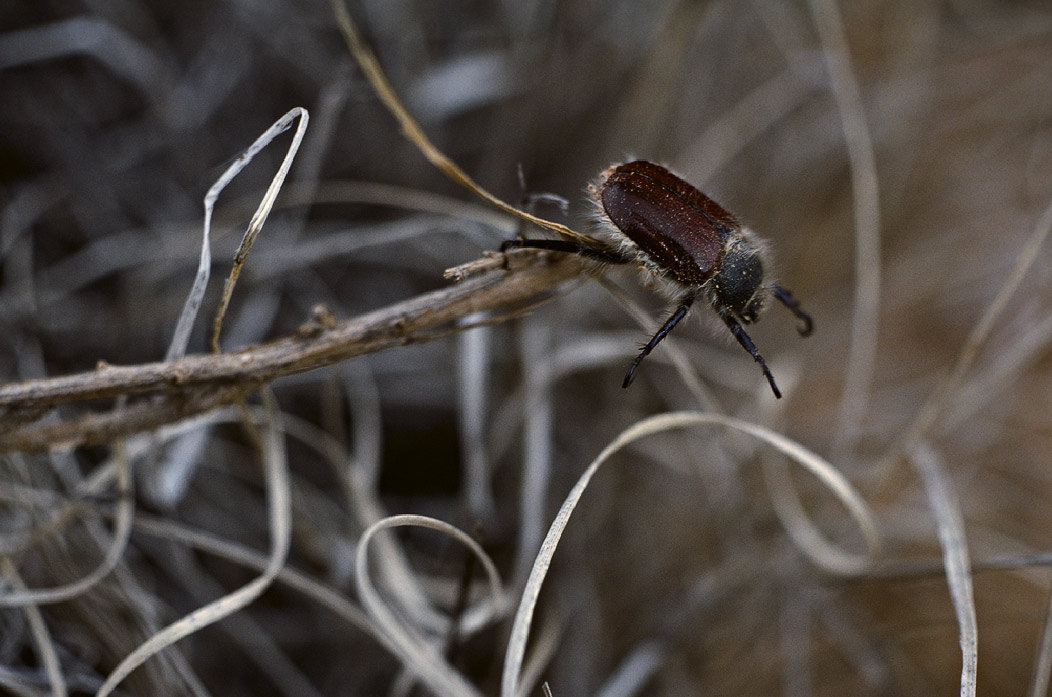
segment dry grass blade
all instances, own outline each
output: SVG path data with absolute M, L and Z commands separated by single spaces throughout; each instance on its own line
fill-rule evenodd
M 829 572 L 841 575 L 853 575 L 863 572 L 871 565 L 872 555 L 857 555 L 846 553 L 828 542 L 811 520 L 798 496 L 787 465 L 780 463 L 765 463 L 763 470 L 767 483 L 767 491 L 776 514 L 788 534 L 798 548 L 803 551 L 817 565 Z
M 486 527 L 492 527 L 496 519 L 496 506 L 488 478 L 489 454 L 485 430 L 487 412 L 490 406 L 487 389 L 490 376 L 493 353 L 493 331 L 485 326 L 458 335 L 457 383 L 458 387 L 459 436 L 464 444 L 462 456 L 468 504 L 473 516 Z M 465 324 L 480 320 L 481 316 L 465 317 Z
M 524 390 L 522 485 L 519 494 L 519 510 L 517 552 L 513 575 L 513 586 L 520 587 L 533 565 L 533 559 L 544 533 L 548 487 L 550 483 L 553 445 L 551 438 L 555 417 L 552 390 L 552 361 L 530 361 L 525 361 Z M 548 356 L 551 351 L 551 328 L 546 322 L 528 321 L 524 327 L 521 343 L 521 353 L 526 356 Z
M 585 244 L 594 244 L 591 238 L 561 224 L 538 217 L 507 204 L 480 186 L 457 165 L 430 142 L 423 130 L 404 106 L 387 79 L 374 54 L 362 40 L 343 0 L 331 0 L 339 27 L 350 51 L 362 70 L 376 94 L 398 122 L 404 134 L 432 164 L 454 181 L 471 191 L 487 202 L 507 213 Z
M 571 516 L 596 472 L 611 456 L 635 440 L 660 432 L 693 425 L 719 425 L 746 433 L 770 444 L 817 476 L 847 509 L 859 526 L 867 545 L 870 558 L 879 550 L 879 540 L 874 519 L 865 503 L 844 477 L 823 460 L 801 446 L 763 427 L 719 414 L 695 412 L 670 412 L 642 420 L 625 430 L 604 448 L 587 468 L 570 491 L 551 525 L 536 557 L 514 617 L 502 673 L 501 697 L 517 697 L 524 655 L 535 608 L 552 559 Z M 819 565 L 828 561 L 824 555 L 810 557 Z M 861 566 L 861 561 L 843 565 L 853 568 Z M 841 564 L 836 563 L 831 570 L 838 571 Z
M 126 676 L 152 656 L 183 638 L 242 609 L 259 597 L 270 585 L 285 563 L 291 539 L 291 521 L 290 498 L 286 455 L 280 415 L 276 402 L 267 392 L 262 391 L 267 417 L 264 430 L 264 449 L 262 453 L 268 494 L 268 512 L 271 534 L 271 549 L 266 569 L 261 575 L 241 588 L 194 611 L 155 634 L 122 660 L 110 674 L 96 693 L 96 697 L 108 696 Z
M 185 302 L 165 358 L 166 363 L 181 358 L 185 355 L 191 332 L 205 294 L 210 276 L 211 265 L 210 234 L 214 207 L 219 195 L 226 187 L 272 140 L 290 127 L 294 119 L 299 118 L 299 124 L 288 151 L 250 222 L 235 258 L 235 262 L 224 288 L 223 296 L 214 321 L 210 343 L 213 353 L 219 353 L 218 341 L 219 331 L 238 275 L 252 244 L 269 215 L 304 135 L 309 118 L 306 110 L 296 107 L 279 119 L 231 164 L 210 188 L 204 199 L 203 237 L 198 266 L 194 282 Z
M 482 694 L 451 666 L 440 654 L 436 645 L 430 643 L 400 620 L 376 590 L 369 573 L 368 553 L 371 540 L 380 531 L 391 528 L 411 526 L 428 528 L 447 534 L 467 546 L 483 565 L 490 587 L 491 604 L 488 610 L 491 617 L 497 616 L 503 607 L 504 601 L 500 578 L 495 566 L 489 556 L 470 535 L 443 521 L 419 515 L 398 515 L 380 520 L 368 528 L 360 539 L 356 555 L 355 573 L 358 592 L 363 605 L 395 648 L 405 667 L 441 697 L 478 697 Z
M 64 697 L 69 694 L 55 647 L 42 614 L 37 604 L 31 601 L 20 603 L 26 616 L 42 664 L 54 697 Z M 25 594 L 27 590 L 13 563 L 7 556 L 0 557 L 0 569 L 10 585 L 14 588 L 16 593 Z
M 277 136 L 290 128 L 294 120 L 299 119 L 298 125 L 289 148 L 251 220 L 241 243 L 235 255 L 234 263 L 224 287 L 222 297 L 213 322 L 210 344 L 211 352 L 220 353 L 219 338 L 223 321 L 238 277 L 251 248 L 267 219 L 291 166 L 304 136 L 309 120 L 309 113 L 301 107 L 296 107 L 285 114 L 264 133 L 245 151 L 227 171 L 223 178 L 232 178 Z M 213 187 L 208 196 L 217 195 L 219 190 Z
M 230 561 L 261 572 L 265 571 L 270 562 L 269 558 L 249 548 L 213 536 L 202 531 L 190 529 L 166 520 L 160 520 L 141 515 L 135 521 L 135 531 L 183 544 L 218 556 Z M 360 609 L 349 601 L 344 593 L 330 586 L 325 585 L 301 572 L 285 566 L 279 573 L 276 579 L 301 593 L 345 620 L 349 625 L 370 635 L 395 655 L 394 648 Z
M 964 527 L 964 520 L 956 497 L 937 453 L 925 443 L 920 443 L 911 448 L 909 455 L 923 482 L 935 518 L 947 581 L 957 618 L 962 656 L 961 684 L 960 689 L 961 697 L 974 697 L 976 688 L 978 630 L 969 556 Z
M 1040 638 L 1036 653 L 1030 687 L 1028 693 L 1029 697 L 1044 697 L 1048 695 L 1049 685 L 1052 674 L 1052 595 L 1051 593 L 1046 607 L 1044 621 Z
M 560 618 L 550 618 L 545 623 L 541 624 L 533 638 L 530 654 L 525 658 L 520 678 L 518 697 L 529 697 L 533 692 L 538 682 L 549 668 L 552 661 L 558 654 L 566 630 L 565 621 Z
M 629 654 L 616 669 L 597 692 L 595 697 L 634 697 L 642 692 L 643 687 L 660 668 L 667 657 L 667 651 L 660 641 L 650 640 L 642 643 Z
M 0 70 L 81 53 L 93 56 L 122 77 L 148 92 L 164 86 L 170 77 L 151 49 L 138 41 L 111 21 L 99 18 L 75 17 L 26 30 L 7 32 L 0 40 Z
M 792 111 L 800 107 L 810 95 L 810 91 L 799 74 L 805 67 L 791 63 L 787 68 L 756 87 L 730 110 L 708 125 L 700 136 L 676 160 L 689 164 L 699 172 L 696 181 L 699 185 L 704 184 L 712 175 L 721 171 L 748 145 L 758 139 L 760 135 Z
M 876 358 L 881 286 L 880 225 L 880 205 L 877 170 L 873 146 L 860 91 L 854 72 L 841 16 L 835 0 L 810 0 L 811 13 L 820 37 L 847 146 L 855 205 L 855 250 L 854 259 L 855 287 L 850 348 L 846 365 L 846 379 L 842 389 L 840 418 L 833 449 L 834 457 L 839 457 L 854 449 L 861 421 L 867 409 Z
M 74 582 L 60 587 L 45 589 L 18 589 L 9 593 L 0 594 L 0 607 L 12 607 L 55 603 L 69 600 L 85 592 L 108 575 L 119 563 L 126 549 L 134 516 L 135 505 L 132 484 L 131 470 L 124 444 L 119 442 L 114 448 L 114 458 L 116 473 L 118 498 L 114 533 L 104 558 L 96 568 L 82 578 Z
M 1027 243 L 1021 251 L 1010 274 L 972 330 L 957 356 L 951 371 L 931 394 L 908 429 L 899 447 L 910 449 L 917 440 L 927 435 L 947 406 L 950 398 L 973 363 L 980 349 L 991 335 L 994 324 L 1001 315 L 1007 303 L 1018 289 L 1024 277 L 1038 257 L 1040 249 L 1052 231 L 1052 202 L 1050 202 L 1041 215 Z M 895 458 L 901 450 L 893 450 L 888 457 Z

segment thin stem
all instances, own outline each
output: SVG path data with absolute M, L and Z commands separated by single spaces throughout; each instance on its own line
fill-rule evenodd
M 101 364 L 95 371 L 0 386 L 0 451 L 22 450 L 37 451 L 110 441 L 115 437 L 152 429 L 238 400 L 278 377 L 305 372 L 354 357 L 412 343 L 428 341 L 478 325 L 456 321 L 477 312 L 504 309 L 502 313 L 485 321 L 494 323 L 517 315 L 524 304 L 544 299 L 559 285 L 578 276 L 583 271 L 578 257 L 567 255 L 556 257 L 521 249 L 510 268 L 502 269 L 499 260 L 483 273 L 456 284 L 329 326 L 309 322 L 293 335 L 230 353 L 188 357 L 177 361 L 117 367 Z M 160 395 L 162 399 L 133 402 L 123 411 L 66 413 L 61 420 L 44 420 L 50 410 L 61 404 L 128 395 Z

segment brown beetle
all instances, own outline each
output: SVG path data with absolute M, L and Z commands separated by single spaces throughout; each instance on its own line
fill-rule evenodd
M 772 294 L 803 322 L 797 331 L 804 337 L 811 333 L 814 322 L 787 290 L 764 279 L 766 250 L 761 240 L 741 224 L 739 220 L 699 190 L 660 166 L 643 160 L 612 166 L 601 173 L 598 185 L 589 187 L 597 202 L 604 238 L 611 246 L 592 246 L 563 240 L 521 239 L 506 242 L 502 247 L 529 247 L 574 253 L 609 264 L 637 264 L 649 272 L 679 304 L 670 317 L 645 346 L 626 373 L 622 387 L 628 387 L 639 364 L 685 315 L 698 297 L 705 297 L 742 347 L 758 362 L 776 397 L 782 397 L 771 372 L 742 326 L 756 321 L 767 300 Z

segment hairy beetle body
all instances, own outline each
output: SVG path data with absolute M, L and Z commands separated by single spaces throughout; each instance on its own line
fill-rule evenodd
M 706 299 L 740 344 L 760 366 L 776 397 L 782 397 L 770 370 L 742 326 L 756 321 L 768 297 L 772 294 L 801 320 L 800 335 L 809 335 L 813 322 L 788 291 L 765 278 L 766 246 L 734 216 L 710 198 L 662 166 L 639 160 L 610 167 L 601 173 L 598 183 L 590 187 L 603 225 L 602 234 L 613 248 L 600 245 L 593 247 L 568 241 L 519 239 L 505 244 L 577 253 L 602 262 L 620 264 L 636 263 L 646 270 L 678 299 L 679 306 L 642 350 L 627 372 L 622 386 L 628 387 L 639 364 L 685 315 L 698 297 Z

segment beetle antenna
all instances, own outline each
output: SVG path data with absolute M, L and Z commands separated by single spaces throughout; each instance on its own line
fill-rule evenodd
M 789 291 L 777 285 L 773 285 L 772 290 L 776 298 L 792 312 L 797 318 L 801 320 L 802 324 L 798 329 L 799 334 L 804 337 L 808 336 L 812 333 L 813 327 L 813 321 L 810 315 L 800 308 L 800 303 L 793 297 Z
M 694 296 L 687 296 L 676 309 L 664 324 L 643 348 L 628 370 L 623 381 L 622 388 L 626 388 L 632 383 L 635 371 L 642 361 L 669 333 L 684 317 L 687 313 L 694 301 Z
M 720 315 L 723 320 L 739 343 L 754 359 L 760 366 L 764 375 L 768 381 L 776 398 L 780 399 L 782 395 L 776 384 L 773 376 L 756 347 L 737 319 L 728 313 L 721 312 Z
M 612 264 L 624 264 L 630 262 L 627 258 L 615 251 L 594 247 L 581 243 L 564 240 L 518 238 L 504 241 L 501 246 L 501 251 L 505 252 L 511 247 L 524 248 L 531 248 L 575 254 L 590 259 Z

